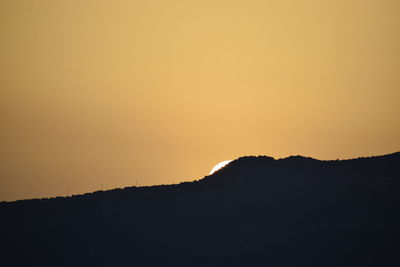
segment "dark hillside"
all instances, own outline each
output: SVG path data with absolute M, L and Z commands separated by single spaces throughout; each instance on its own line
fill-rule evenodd
M 29 200 L 0 203 L 0 222 L 1 249 L 0 266 L 222 266 L 400 266 L 400 152 L 384 156 L 338 161 L 323 161 L 297 156 L 276 160 L 269 157 L 245 157 L 237 159 L 216 173 L 198 181 L 172 185 L 145 187 L 132 187 L 63 198 Z

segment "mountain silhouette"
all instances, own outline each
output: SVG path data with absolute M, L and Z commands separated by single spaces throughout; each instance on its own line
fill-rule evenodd
M 294 156 L 278 160 L 264 156 L 239 158 L 213 174 L 197 181 L 178 184 L 143 187 L 133 187 L 97 192 L 74 196 L 0 203 L 0 231 L 1 249 L 0 266 L 207 266 L 400 266 L 400 152 L 388 155 L 348 160 L 324 161 L 298 156 Z

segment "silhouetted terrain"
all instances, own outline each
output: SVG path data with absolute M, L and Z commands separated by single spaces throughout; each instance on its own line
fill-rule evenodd
M 297 156 L 278 160 L 268 157 L 245 157 L 237 159 L 218 172 L 198 181 L 174 185 L 118 189 L 64 198 L 29 200 L 0 204 L 0 231 L 1 249 L 0 266 L 186 266 L 363 266 L 400 266 L 400 153 L 383 156 L 340 161 L 323 161 Z

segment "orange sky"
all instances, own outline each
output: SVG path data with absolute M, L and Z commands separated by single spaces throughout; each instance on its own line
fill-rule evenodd
M 218 161 L 246 155 L 265 155 L 281 157 L 297 154 L 324 159 L 331 159 L 384 154 L 400 150 L 400 15 L 400 0 L 270 1 L 171 0 L 119 1 L 51 0 L 29 1 L 2 0 L 0 6 L 0 201 L 73 194 L 133 185 L 138 181 L 139 185 L 166 184 L 203 178 Z

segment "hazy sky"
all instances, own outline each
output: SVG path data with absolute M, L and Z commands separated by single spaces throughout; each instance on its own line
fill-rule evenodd
M 348 158 L 389 153 L 400 150 L 400 0 L 271 1 L 169 0 L 118 1 L 52 0 L 0 0 L 0 201 L 71 194 L 135 185 L 137 179 L 140 185 L 173 183 L 203 178 L 217 162 L 245 155 L 265 155 L 281 157 L 297 154 L 324 159 Z

